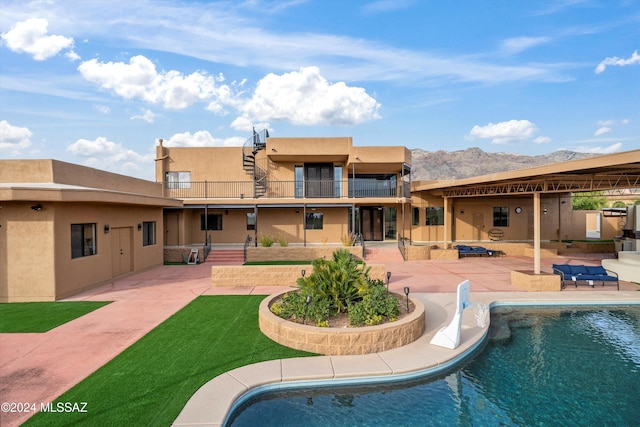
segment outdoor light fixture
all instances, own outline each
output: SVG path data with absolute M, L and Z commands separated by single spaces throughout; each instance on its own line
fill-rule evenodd
M 310 304 L 311 299 L 311 295 L 307 295 L 305 301 L 305 308 L 303 316 L 303 324 L 307 323 L 306 322 L 306 316 L 309 304 Z
M 42 208 L 43 208 L 41 204 L 37 204 L 33 206 L 31 206 L 31 209 L 38 212 L 42 210 Z
M 104 232 L 105 234 L 109 233 L 110 229 L 109 223 L 108 225 L 107 223 L 104 227 Z
M 406 306 L 407 314 L 409 311 L 409 298 L 410 288 L 407 286 L 404 287 L 404 292 L 406 296 Z
M 140 223 L 138 223 L 137 226 L 138 231 L 142 230 L 142 224 Z
M 301 272 L 302 277 L 304 278 L 306 273 L 306 270 L 304 269 L 302 269 Z
M 391 275 L 391 273 L 389 270 L 386 274 L 387 282 L 387 294 L 389 290 L 389 283 Z

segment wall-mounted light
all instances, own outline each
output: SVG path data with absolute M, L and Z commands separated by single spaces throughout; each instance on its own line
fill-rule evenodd
M 464 210 L 460 210 L 460 213 L 461 215 L 464 214 Z
M 272 153 L 273 152 L 277 152 L 278 151 L 274 148 L 271 148 Z
M 141 231 L 142 229 L 142 224 L 140 223 L 138 223 L 137 226 L 138 231 Z
M 225 209 L 225 215 L 228 215 L 229 212 L 228 209 Z
M 304 279 L 306 272 L 306 271 L 307 270 L 303 269 L 301 271 L 301 275 Z
M 43 208 L 44 207 L 40 204 L 36 204 L 36 205 L 31 206 L 31 209 L 38 212 L 42 210 Z
M 299 214 L 299 209 L 296 209 L 295 213 L 298 214 Z
M 109 224 L 105 224 L 104 228 L 104 232 L 105 234 L 109 233 L 110 229 L 110 228 Z
M 548 213 L 548 209 L 546 208 L 543 209 L 543 214 L 547 214 Z

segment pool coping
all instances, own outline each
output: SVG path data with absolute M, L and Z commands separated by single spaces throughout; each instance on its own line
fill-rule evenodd
M 328 386 L 402 380 L 424 375 L 435 374 L 456 365 L 481 345 L 488 332 L 489 324 L 482 328 L 477 325 L 473 311 L 467 308 L 463 313 L 460 347 L 453 350 L 431 345 L 431 339 L 439 329 L 450 322 L 455 311 L 456 297 L 455 293 L 416 293 L 411 296 L 421 301 L 425 306 L 425 332 L 418 340 L 399 348 L 365 355 L 333 356 L 314 356 L 266 361 L 234 369 L 212 379 L 195 392 L 186 404 L 172 425 L 177 426 L 222 426 L 235 407 L 254 395 L 266 390 L 289 389 L 317 385 Z M 580 293 L 540 292 L 493 292 L 471 293 L 470 301 L 486 304 L 492 307 L 503 305 L 590 305 L 597 306 L 640 305 L 640 291 L 593 291 Z

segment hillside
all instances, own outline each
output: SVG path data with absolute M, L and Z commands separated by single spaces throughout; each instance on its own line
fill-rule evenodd
M 476 147 L 450 152 L 442 150 L 431 152 L 420 149 L 412 149 L 412 180 L 436 180 L 459 179 L 499 172 L 533 167 L 590 157 L 594 154 L 581 153 L 563 150 L 544 155 L 532 156 L 508 153 L 488 153 Z

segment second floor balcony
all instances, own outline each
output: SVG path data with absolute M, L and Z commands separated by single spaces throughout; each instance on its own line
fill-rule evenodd
M 252 181 L 206 181 L 164 182 L 165 196 L 180 199 L 247 199 L 290 198 L 294 199 L 319 198 L 387 198 L 410 197 L 410 183 L 406 181 L 387 180 L 355 179 L 350 178 L 346 180 L 314 180 L 292 181 L 267 181 L 261 185 Z

